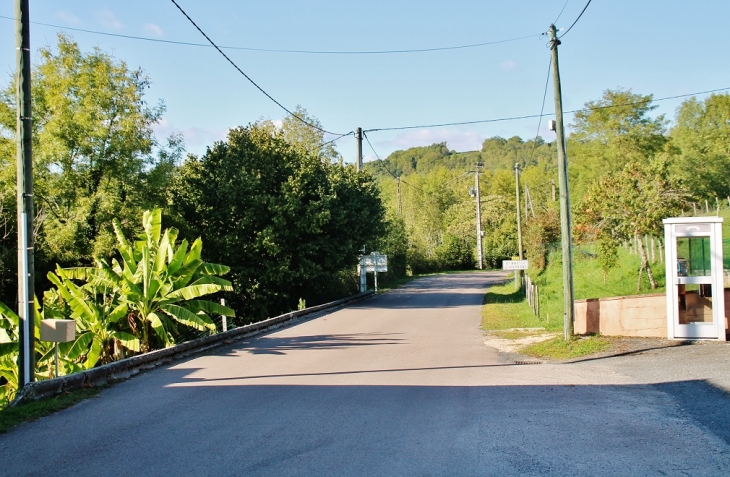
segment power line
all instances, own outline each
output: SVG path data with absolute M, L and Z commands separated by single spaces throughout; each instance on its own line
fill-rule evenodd
M 427 48 L 379 50 L 311 50 L 289 49 L 278 49 L 219 45 L 220 49 L 251 51 L 256 52 L 301 54 L 324 55 L 368 55 L 422 53 L 475 48 L 511 42 L 538 37 L 538 33 L 519 37 L 469 44 Z M 208 44 L 184 41 L 168 40 L 163 39 L 106 32 L 58 25 L 40 22 L 29 22 L 33 24 L 65 30 L 129 39 L 187 46 L 206 47 L 212 47 Z M 1 19 L 15 20 L 15 18 L 0 15 Z
M 530 162 L 534 159 L 534 155 L 536 148 L 543 115 L 546 98 L 549 84 L 549 80 L 551 75 L 552 57 L 551 55 L 549 62 L 547 74 L 541 108 L 540 116 L 536 133 L 535 139 L 533 143 L 533 147 L 531 153 Z
M 516 120 L 529 119 L 554 115 L 554 112 L 529 115 L 506 117 L 491 119 L 445 123 L 410 126 L 375 128 L 364 130 L 364 132 L 394 131 L 398 130 L 421 129 L 450 126 L 480 124 L 487 123 L 512 121 Z M 564 113 L 589 112 L 589 111 L 614 108 L 640 104 L 651 102 L 657 102 L 687 97 L 713 93 L 730 90 L 730 86 L 716 89 L 659 98 L 650 98 L 645 100 L 611 105 L 590 107 L 564 111 Z
M 175 0 L 170 0 L 189 21 L 206 39 L 228 62 L 252 84 L 267 97 L 290 115 L 310 127 L 324 133 L 340 136 L 339 133 L 334 133 L 326 130 L 304 119 L 287 108 L 274 98 L 255 82 L 224 53 L 210 38 L 192 19 L 180 6 Z
M 385 161 L 378 155 L 366 134 L 363 131 L 363 135 L 370 148 L 375 155 L 378 160 L 381 164 L 391 176 L 397 180 L 399 179 L 399 176 L 396 176 L 387 166 Z M 409 183 L 402 179 L 400 179 L 401 182 L 409 186 L 422 191 L 422 189 Z
M 569 2 L 569 0 L 566 0 L 566 1 L 561 10 L 559 14 L 555 20 L 554 20 L 553 24 L 556 24 L 562 15 L 566 7 Z
M 350 132 L 340 135 L 333 139 L 322 144 L 322 148 L 332 143 L 333 143 L 346 136 L 353 135 L 354 133 L 354 131 L 350 131 Z
M 564 37 L 575 25 L 580 19 L 590 4 L 592 0 L 588 0 L 585 6 L 579 15 L 570 27 L 560 36 L 560 38 Z

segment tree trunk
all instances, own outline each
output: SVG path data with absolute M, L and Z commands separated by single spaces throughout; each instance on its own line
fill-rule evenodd
M 647 254 L 642 240 L 638 240 L 637 242 L 639 254 L 641 259 L 641 266 L 640 270 L 639 279 L 641 281 L 641 270 L 646 270 L 647 276 L 649 280 L 652 289 L 657 289 L 657 284 L 653 276 L 648 260 Z M 639 282 L 639 288 L 640 286 L 640 281 Z

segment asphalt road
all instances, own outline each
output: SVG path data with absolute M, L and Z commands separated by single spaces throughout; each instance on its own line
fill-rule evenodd
M 497 272 L 428 277 L 328 315 L 137 376 L 104 390 L 99 397 L 0 435 L 0 475 L 339 475 L 730 475 L 730 369 L 730 346 L 700 345 L 650 351 L 642 354 L 567 364 L 518 365 L 512 358 L 484 345 L 480 324 L 480 304 L 486 288 L 498 278 Z

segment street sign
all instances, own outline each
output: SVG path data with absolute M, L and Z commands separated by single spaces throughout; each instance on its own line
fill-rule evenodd
M 503 270 L 528 270 L 528 260 L 503 260 Z
M 378 272 L 380 273 L 388 271 L 387 262 L 387 255 L 382 255 L 377 252 L 374 252 L 369 255 L 364 256 L 364 261 L 367 272 Z

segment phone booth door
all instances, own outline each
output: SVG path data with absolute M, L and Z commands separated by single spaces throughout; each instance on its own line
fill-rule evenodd
M 667 277 L 667 288 L 669 312 L 669 338 L 692 339 L 724 339 L 724 291 L 721 280 L 718 284 L 717 276 L 722 277 L 721 236 L 717 241 L 715 224 L 709 223 L 678 224 L 672 224 L 671 242 L 666 243 L 668 255 L 672 255 L 671 262 L 667 261 L 667 271 L 670 272 L 670 263 L 675 265 L 671 267 L 671 277 Z

